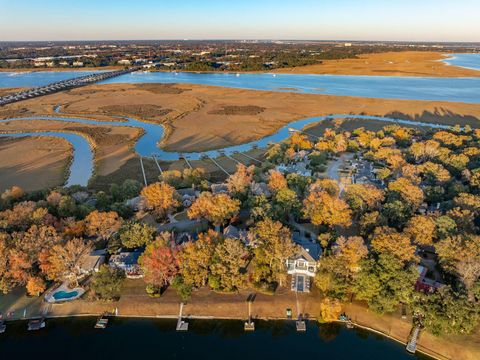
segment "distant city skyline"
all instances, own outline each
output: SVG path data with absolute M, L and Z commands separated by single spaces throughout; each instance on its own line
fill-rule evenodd
M 235 2 L 215 0 L 184 0 L 180 2 L 157 0 L 139 0 L 135 1 L 117 0 L 86 0 L 75 2 L 56 0 L 35 1 L 31 0 L 0 0 L 0 41 L 111 40 L 230 39 L 332 40 L 475 42 L 480 42 L 480 22 L 477 17 L 480 12 L 480 1 L 476 0 L 322 0 L 246 0 Z

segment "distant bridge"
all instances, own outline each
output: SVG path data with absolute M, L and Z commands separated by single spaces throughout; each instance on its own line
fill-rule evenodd
M 140 68 L 136 67 L 122 70 L 105 72 L 77 77 L 72 79 L 64 80 L 44 86 L 30 88 L 30 89 L 13 93 L 0 97 L 0 106 L 12 103 L 46 95 L 70 89 L 84 86 L 108 79 L 126 74 L 137 70 Z

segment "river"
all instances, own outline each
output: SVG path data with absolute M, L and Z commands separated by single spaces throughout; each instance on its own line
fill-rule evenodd
M 113 319 L 106 330 L 93 329 L 95 318 L 47 320 L 46 328 L 35 333 L 26 332 L 26 322 L 9 323 L 6 333 L 0 335 L 0 351 L 4 359 L 48 358 L 87 359 L 171 359 L 214 360 L 227 359 L 231 360 L 260 359 L 311 359 L 362 360 L 383 359 L 396 360 L 417 358 L 422 359 L 430 359 L 422 355 L 411 356 L 405 350 L 404 345 L 377 335 L 361 330 L 349 330 L 339 325 L 319 325 L 310 321 L 306 333 L 297 333 L 293 322 L 278 321 L 258 322 L 256 330 L 251 333 L 244 333 L 242 321 L 225 321 L 199 320 L 191 321 L 188 333 L 180 333 L 175 331 L 176 320 L 142 319 Z

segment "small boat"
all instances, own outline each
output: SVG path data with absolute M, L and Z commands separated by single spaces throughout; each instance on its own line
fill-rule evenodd
M 6 330 L 6 325 L 3 320 L 0 320 L 0 334 L 5 332 Z
M 97 321 L 94 328 L 99 329 L 105 329 L 107 327 L 109 319 L 105 316 L 107 315 L 101 315 L 97 320 Z
M 41 329 L 45 327 L 45 319 L 43 318 L 39 318 L 37 319 L 33 319 L 28 322 L 28 328 L 27 326 L 28 331 L 36 331 Z
M 238 73 L 237 72 L 236 77 L 240 77 L 240 74 Z

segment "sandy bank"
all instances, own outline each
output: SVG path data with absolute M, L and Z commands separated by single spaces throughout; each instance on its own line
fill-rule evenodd
M 307 74 L 359 75 L 388 76 L 407 76 L 430 77 L 480 77 L 480 71 L 479 71 L 448 65 L 441 61 L 450 55 L 436 52 L 403 51 L 405 52 L 391 52 L 359 55 L 359 59 L 326 60 L 321 64 L 291 68 L 279 69 L 274 70 L 274 72 L 281 73 Z
M 23 189 L 27 191 L 32 191 L 62 185 L 65 179 L 65 174 L 68 169 L 69 160 L 73 152 L 73 149 L 70 143 L 64 139 L 48 137 L 10 138 L 0 137 L 0 193 L 14 185 L 18 185 Z

